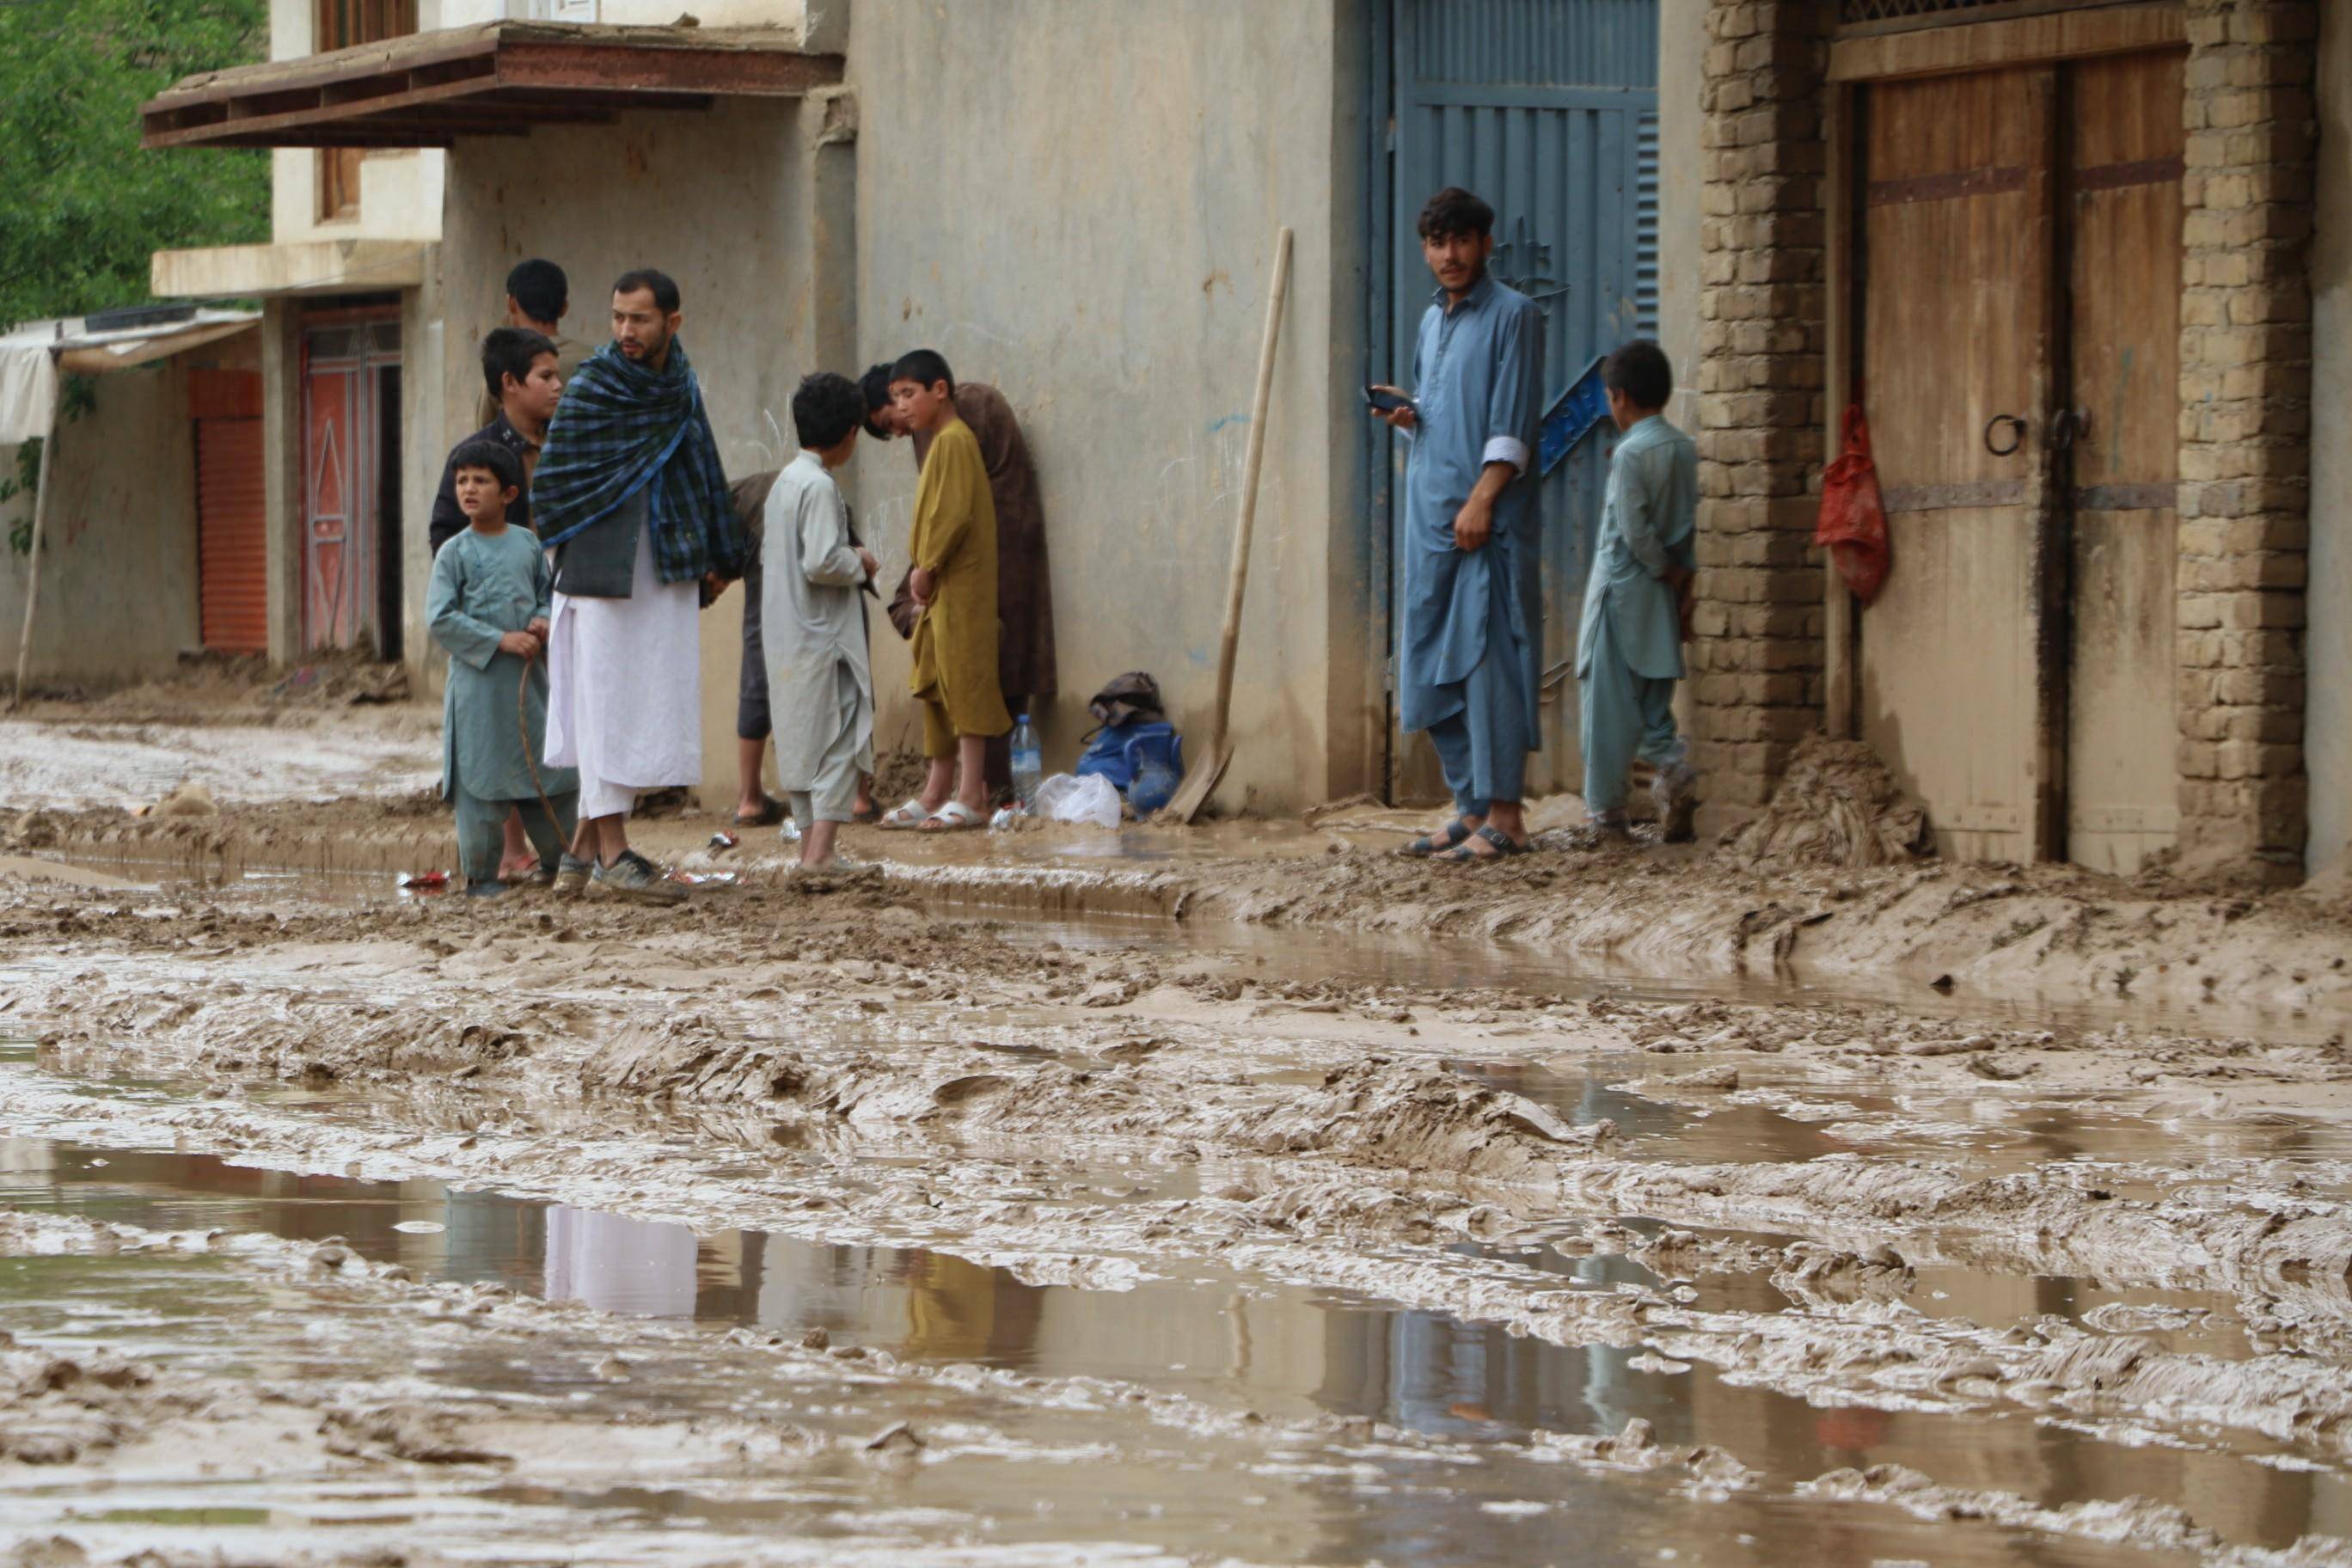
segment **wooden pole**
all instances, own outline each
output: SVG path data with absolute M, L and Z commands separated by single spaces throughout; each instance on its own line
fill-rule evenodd
M 1293 237 L 1292 230 L 1285 226 L 1279 232 L 1256 379 L 1233 553 L 1220 658 L 1214 722 L 1215 749 L 1223 750 L 1227 737 L 1231 698 L 1236 667 L 1236 649 L 1253 542 L 1255 512 L 1264 453 L 1276 345 L 1285 305 Z
M 12 709 L 22 707 L 39 586 L 46 519 L 49 505 L 54 453 L 60 422 L 53 407 L 49 429 L 42 444 L 37 470 L 30 542 L 27 585 L 16 667 Z
M 1167 810 L 1180 821 L 1190 822 L 1203 806 L 1230 762 L 1229 717 L 1253 535 L 1255 502 L 1265 447 L 1276 353 L 1286 300 L 1293 237 L 1287 226 L 1279 228 L 1258 366 L 1230 570 L 1210 745 Z

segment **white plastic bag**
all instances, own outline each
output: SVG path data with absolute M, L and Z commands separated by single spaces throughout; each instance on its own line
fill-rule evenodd
M 1056 774 L 1041 782 L 1035 796 L 1034 815 L 1049 821 L 1087 825 L 1115 829 L 1122 823 L 1121 800 L 1116 788 L 1107 778 L 1092 774 L 1082 776 Z

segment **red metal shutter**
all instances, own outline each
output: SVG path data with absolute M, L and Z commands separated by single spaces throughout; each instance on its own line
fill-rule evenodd
M 242 653 L 267 652 L 268 642 L 262 420 L 257 417 L 199 418 L 196 423 L 201 625 L 203 644 L 209 650 Z

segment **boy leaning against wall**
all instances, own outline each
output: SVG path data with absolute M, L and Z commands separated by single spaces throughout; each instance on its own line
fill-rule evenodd
M 977 439 L 956 410 L 952 373 L 942 355 L 920 349 L 901 358 L 893 368 L 889 391 L 905 428 L 932 437 L 919 475 L 912 531 L 909 587 L 919 611 L 911 639 L 911 694 L 922 704 L 928 773 L 923 794 L 883 816 L 881 826 L 938 832 L 984 826 L 988 800 L 984 776 L 987 741 L 1013 728 L 1000 686 L 997 527 L 992 498 Z
M 1662 415 L 1674 389 L 1670 362 L 1656 342 L 1639 339 L 1617 349 L 1603 370 L 1612 418 L 1623 436 L 1614 450 L 1579 632 L 1577 671 L 1581 697 L 1580 732 L 1586 801 L 1592 826 L 1605 836 L 1622 837 L 1628 832 L 1625 802 L 1630 765 L 1637 755 L 1657 769 L 1653 789 L 1666 842 L 1691 837 L 1696 780 L 1672 709 L 1675 682 L 1682 677 L 1695 575 L 1696 444 Z
M 445 544 L 436 556 L 425 609 L 432 637 L 451 655 L 445 698 L 444 795 L 455 807 L 462 867 L 469 896 L 494 896 L 507 890 L 499 877 L 502 824 L 516 810 L 543 868 L 553 868 L 574 830 L 577 773 L 544 762 L 548 681 L 541 655 L 547 633 L 552 575 L 535 534 L 507 522 L 507 509 L 520 497 L 523 477 L 515 454 L 494 441 L 474 441 L 460 447 L 450 462 L 454 489 L 468 527 Z

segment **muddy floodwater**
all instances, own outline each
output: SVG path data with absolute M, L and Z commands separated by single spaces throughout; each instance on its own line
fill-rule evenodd
M 404 793 L 429 727 L 320 725 L 287 741 L 294 773 L 262 767 L 248 734 L 97 716 L 43 726 L 0 777 L 29 800 L 0 857 L 0 1552 L 30 1563 L 1586 1564 L 2352 1564 L 2352 1082 L 2339 917 L 2310 906 L 1994 870 L 1755 872 L 1693 850 L 1590 850 L 1562 837 L 1489 882 L 1433 880 L 1376 852 L 1394 821 L 1369 810 L 1291 823 L 899 845 L 854 831 L 858 874 L 792 881 L 772 842 L 713 848 L 704 816 L 646 824 L 646 839 L 702 881 L 682 910 L 403 890 L 394 873 L 432 867 L 446 822 Z M 137 819 L 64 788 L 103 762 L 147 791 L 206 780 L 219 816 Z M 301 794 L 361 788 L 313 815 Z

